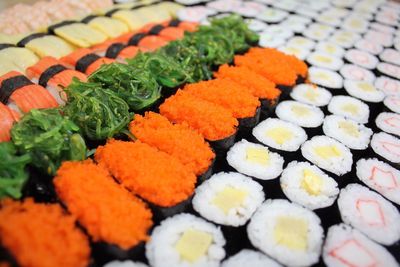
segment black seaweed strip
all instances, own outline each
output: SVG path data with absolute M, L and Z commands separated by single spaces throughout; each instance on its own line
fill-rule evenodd
M 18 75 L 7 79 L 2 82 L 0 89 L 0 100 L 3 104 L 7 104 L 10 96 L 11 96 L 14 91 L 25 86 L 34 84 L 28 78 L 22 75 Z
M 46 33 L 36 33 L 29 35 L 21 40 L 17 43 L 17 46 L 21 47 L 25 47 L 25 45 L 29 43 L 31 41 L 35 39 L 43 37 L 47 35 Z
M 78 60 L 75 67 L 76 69 L 77 70 L 83 73 L 85 73 L 88 67 L 94 62 L 100 58 L 101 57 L 95 54 L 91 53 L 84 56 Z
M 165 27 L 163 25 L 159 24 L 154 26 L 150 29 L 149 34 L 154 35 L 158 35 Z
M 51 66 L 48 68 L 40 75 L 39 82 L 38 82 L 40 86 L 46 87 L 49 80 L 57 74 L 67 69 L 66 67 L 60 64 L 56 64 L 56 65 Z
M 108 58 L 116 58 L 121 51 L 123 49 L 127 46 L 126 45 L 122 43 L 115 43 L 111 45 L 110 45 L 107 50 L 105 56 Z
M 146 37 L 146 34 L 142 33 L 136 33 L 138 34 L 133 35 L 128 42 L 128 45 L 132 45 L 137 46 L 140 41 L 145 37 Z
M 78 23 L 77 21 L 69 20 L 65 21 L 64 21 L 53 25 L 48 27 L 48 31 L 49 33 L 53 33 L 54 35 L 54 33 L 57 28 L 72 24 L 77 23 Z

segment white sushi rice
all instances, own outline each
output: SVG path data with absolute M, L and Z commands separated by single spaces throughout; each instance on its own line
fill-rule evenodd
M 247 232 L 251 243 L 257 248 L 286 266 L 308 266 L 318 262 L 321 251 L 322 240 L 324 235 L 323 230 L 320 224 L 321 222 L 318 216 L 313 212 L 294 203 L 281 199 L 269 199 L 260 207 L 253 216 L 247 228 Z M 276 240 L 275 231 L 279 225 L 277 225 L 280 218 L 292 218 L 296 220 L 300 220 L 306 223 L 306 245 L 305 250 L 299 249 L 293 249 L 278 242 L 282 240 Z M 295 232 L 292 235 L 297 236 Z
M 335 180 L 330 177 L 317 167 L 307 162 L 302 162 L 292 161 L 283 172 L 280 179 L 281 187 L 284 193 L 288 198 L 290 200 L 312 210 L 327 207 L 332 205 L 336 199 L 339 193 L 338 185 Z M 305 177 L 305 173 L 307 171 L 312 173 L 320 179 L 321 186 L 318 190 L 314 185 L 315 193 L 310 194 L 303 185 Z M 316 181 L 310 181 L 311 183 Z
M 342 175 L 346 173 L 351 171 L 352 164 L 353 162 L 352 155 L 349 149 L 341 143 L 337 141 L 332 138 L 325 136 L 316 136 L 311 139 L 303 144 L 301 148 L 302 153 L 303 157 L 311 162 L 321 168 L 337 175 Z M 331 156 L 323 157 L 319 155 L 317 151 L 322 148 L 327 148 L 331 151 L 335 152 L 335 154 Z
M 264 202 L 265 198 L 262 186 L 258 183 L 250 178 L 239 173 L 231 172 L 227 173 L 221 172 L 216 174 L 196 188 L 196 191 L 193 200 L 193 208 L 203 217 L 212 222 L 219 224 L 233 226 L 237 227 L 245 224 L 250 218 L 259 206 Z M 238 206 L 230 208 L 227 214 L 226 212 L 213 202 L 218 193 L 225 191 L 223 190 L 227 188 L 231 188 L 242 191 L 247 193 L 247 194 L 242 203 Z
M 399 66 L 387 63 L 379 63 L 377 66 L 377 70 L 386 75 L 388 75 L 399 80 L 400 78 L 400 68 Z
M 337 95 L 339 96 L 333 96 L 328 106 L 328 111 L 333 114 L 340 115 L 345 117 L 364 124 L 368 122 L 369 114 L 369 106 L 360 100 L 353 97 L 347 96 Z
M 344 48 L 349 48 L 353 46 L 355 42 L 357 42 L 362 37 L 358 34 L 350 31 L 341 30 L 337 30 L 329 39 L 329 41 L 343 47 Z
M 400 205 L 400 189 L 398 185 L 400 184 L 400 171 L 394 168 L 388 164 L 375 158 L 368 159 L 361 159 L 357 162 L 356 167 L 356 173 L 358 178 L 369 187 L 381 194 L 388 199 L 397 204 Z
M 312 65 L 315 66 L 325 68 L 336 71 L 340 69 L 343 65 L 344 63 L 342 59 L 338 57 L 322 52 L 313 52 L 308 56 L 306 60 Z
M 371 129 L 366 127 L 362 124 L 350 119 L 337 115 L 330 115 L 325 118 L 323 125 L 323 130 L 324 134 L 337 140 L 347 146 L 348 148 L 356 150 L 363 150 L 367 149 L 370 142 L 370 139 L 373 133 Z
M 341 75 L 340 75 L 336 72 L 329 70 L 321 68 L 315 67 L 310 67 L 309 70 L 309 80 L 313 83 L 329 89 L 341 89 L 343 86 L 343 79 Z
M 281 265 L 270 258 L 264 254 L 260 252 L 248 249 L 243 249 L 243 250 L 225 260 L 221 265 L 221 267 L 241 267 L 245 266 L 258 267 L 279 267 L 283 266 Z
M 291 92 L 290 95 L 294 100 L 307 104 L 319 107 L 328 105 L 332 97 L 332 94 L 327 90 L 317 86 L 309 84 L 300 84 L 296 86 L 295 86 Z
M 374 43 L 379 44 L 385 47 L 389 47 L 393 45 L 393 41 L 394 39 L 392 34 L 384 33 L 378 31 L 370 30 L 364 35 L 364 39 Z
M 272 35 L 268 33 L 265 34 L 261 32 L 259 42 L 259 46 L 263 47 L 267 47 L 276 48 L 286 43 L 286 41 L 284 38 L 277 36 Z
M 360 81 L 345 80 L 344 85 L 345 90 L 349 93 L 348 94 L 354 97 L 358 98 L 367 102 L 377 103 L 382 102 L 385 96 L 385 94 L 374 86 L 374 84 L 368 82 Z
M 380 59 L 386 62 L 398 65 L 400 65 L 400 52 L 396 50 L 392 49 L 386 49 L 381 53 L 379 55 Z
M 249 142 L 243 139 L 232 146 L 227 153 L 227 160 L 228 164 L 241 173 L 263 180 L 268 180 L 273 179 L 277 177 L 282 173 L 284 160 L 279 154 L 275 153 L 269 151 L 268 148 L 262 145 Z M 268 158 L 262 160 L 265 160 L 265 164 L 254 162 L 248 159 L 247 153 L 248 149 L 257 149 L 263 152 Z
M 292 123 L 278 119 L 274 118 L 268 118 L 260 123 L 253 129 L 252 133 L 257 139 L 257 140 L 266 145 L 273 148 L 285 151 L 297 151 L 301 145 L 307 140 L 307 135 L 305 131 L 300 127 Z M 280 134 L 281 135 L 280 131 L 284 131 L 287 136 L 280 140 L 276 140 L 275 136 Z
M 399 266 L 394 257 L 386 249 L 386 248 L 372 241 L 359 231 L 345 224 L 341 223 L 336 225 L 331 226 L 328 230 L 323 250 L 323 259 L 325 264 L 329 267 L 361 266 L 374 266 L 395 267 Z
M 375 22 L 371 22 L 369 26 L 372 29 L 380 32 L 394 34 L 396 30 L 395 28 L 390 26 Z
M 124 261 L 120 261 L 117 260 L 109 262 L 102 267 L 147 267 L 149 266 L 145 264 L 140 262 L 135 262 L 128 260 Z
M 310 52 L 308 49 L 300 47 L 290 46 L 291 45 L 287 46 L 286 44 L 286 46 L 282 46 L 278 48 L 278 50 L 286 54 L 295 56 L 296 57 L 302 60 L 305 60 L 309 54 Z
M 261 32 L 267 28 L 268 26 L 269 25 L 264 22 L 256 19 L 250 19 L 246 20 L 248 26 L 250 30 L 258 32 Z
M 331 7 L 327 9 L 321 13 L 322 15 L 335 16 L 341 18 L 343 18 L 349 15 L 349 10 L 344 8 L 339 7 L 335 7 L 331 6 Z M 354 0 L 348 0 L 347 3 L 350 3 Z M 333 2 L 332 4 L 334 4 Z
M 341 26 L 343 29 L 359 33 L 363 33 L 367 31 L 369 24 L 369 22 L 365 19 L 361 17 L 353 15 L 346 18 Z
M 318 41 L 322 41 L 327 39 L 329 37 L 330 33 L 330 32 L 322 30 L 322 29 L 311 28 L 307 28 L 303 33 L 304 36 L 311 39 Z
M 377 116 L 376 121 L 375 121 L 378 128 L 385 132 L 399 136 L 400 136 L 400 115 L 395 113 L 386 112 L 382 112 Z
M 314 128 L 319 126 L 323 123 L 324 115 L 320 108 L 316 107 L 296 101 L 289 100 L 280 102 L 275 110 L 277 117 L 283 120 L 291 122 L 305 128 Z
M 376 55 L 380 54 L 383 50 L 383 46 L 382 46 L 379 44 L 373 43 L 368 40 L 362 39 L 358 41 L 357 41 L 354 46 L 358 49 L 364 51 L 365 51 L 371 54 Z
M 358 66 L 353 64 L 346 64 L 340 69 L 340 73 L 346 80 L 363 81 L 371 83 L 374 82 L 376 78 L 372 71 L 369 70 Z
M 192 7 L 188 7 L 181 9 L 177 12 L 177 16 L 179 20 L 193 22 L 199 22 L 204 20 L 208 17 L 217 13 L 218 12 L 214 10 L 203 6 L 196 6 Z
M 400 113 L 400 96 L 387 96 L 384 101 L 384 105 L 393 112 Z
M 360 50 L 354 49 L 350 49 L 344 54 L 345 59 L 354 64 L 367 69 L 374 69 L 378 65 L 379 61 L 375 56 L 367 52 Z
M 260 34 L 265 35 L 269 35 L 274 36 L 274 38 L 286 39 L 290 38 L 294 35 L 293 31 L 290 30 L 282 26 L 278 25 L 273 25 L 268 27 Z
M 375 133 L 372 138 L 371 141 L 371 146 L 375 153 L 381 156 L 391 162 L 396 163 L 400 163 L 400 139 L 395 137 L 395 136 L 382 132 L 378 133 Z
M 319 42 L 315 48 L 315 50 L 321 52 L 332 55 L 333 56 L 341 57 L 344 55 L 345 51 L 343 48 L 331 42 Z
M 220 266 L 220 262 L 225 256 L 224 246 L 226 242 L 220 228 L 202 219 L 190 214 L 182 213 L 162 221 L 160 225 L 154 228 L 150 239 L 146 244 L 146 256 L 149 261 L 149 264 L 153 267 L 203 267 L 205 266 L 216 267 Z M 212 235 L 212 242 L 205 254 L 196 261 L 192 263 L 181 258 L 180 254 L 176 248 L 177 243 L 187 230 L 194 230 L 203 232 Z
M 366 187 L 358 184 L 350 184 L 341 190 L 338 200 L 338 205 L 343 222 L 344 222 L 354 227 L 362 232 L 376 242 L 386 245 L 391 245 L 400 239 L 400 214 L 395 206 L 378 194 L 370 190 Z
M 297 47 L 302 47 L 306 49 L 311 50 L 315 45 L 315 41 L 309 39 L 304 37 L 298 36 L 296 36 L 288 40 L 288 42 L 287 45 Z
M 256 18 L 265 22 L 270 23 L 277 23 L 283 20 L 287 17 L 289 13 L 285 11 L 279 9 L 271 8 L 266 8 L 266 9 L 259 13 Z
M 374 84 L 376 88 L 383 92 L 384 92 L 385 95 L 390 96 L 390 95 L 397 96 L 395 95 L 400 96 L 400 81 L 384 76 L 381 76 L 377 78 Z
M 322 14 L 317 18 L 318 22 L 326 24 L 330 26 L 338 26 L 342 23 L 342 19 L 340 17 L 336 16 L 332 16 L 328 14 L 329 15 L 323 14 Z

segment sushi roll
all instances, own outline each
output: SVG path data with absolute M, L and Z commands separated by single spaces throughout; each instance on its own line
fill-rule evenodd
M 29 112 L 31 109 L 46 108 L 53 108 L 59 105 L 54 97 L 46 89 L 39 85 L 34 84 L 25 76 L 18 72 L 12 71 L 0 77 L 0 102 L 6 105 L 14 111 L 20 114 Z
M 332 138 L 325 136 L 316 136 L 311 139 L 307 141 L 302 145 L 301 150 L 303 157 L 305 158 L 317 166 L 321 168 L 339 176 L 343 175 L 351 171 L 352 164 L 353 162 L 352 155 L 349 149 L 341 143 L 337 141 Z
M 318 22 L 326 24 L 330 26 L 340 26 L 338 25 L 342 24 L 342 19 L 340 17 L 336 16 L 329 15 L 323 13 L 318 17 L 317 18 Z
M 291 203 L 286 200 L 280 199 L 269 199 L 256 211 L 247 227 L 247 231 L 251 244 L 259 249 L 285 266 L 308 266 L 318 262 L 324 235 L 319 217 L 313 212 L 297 204 Z
M 380 31 L 368 30 L 364 35 L 364 39 L 376 44 L 379 44 L 385 47 L 389 47 L 393 45 L 393 35 L 391 34 L 379 32 Z
M 390 162 L 398 164 L 400 163 L 400 139 L 395 137 L 392 135 L 382 132 L 378 133 L 375 133 L 372 138 L 371 141 L 371 146 L 374 152 L 377 154 Z
M 109 38 L 115 38 L 120 36 L 128 32 L 129 30 L 128 26 L 126 24 L 119 20 L 104 16 L 100 16 L 93 15 L 85 17 L 81 22 L 85 23 L 92 28 L 102 33 L 108 37 Z
M 306 59 L 309 64 L 318 67 L 320 67 L 336 71 L 340 69 L 343 65 L 343 61 L 341 59 L 326 53 L 322 52 L 313 52 Z
M 286 54 L 294 56 L 302 60 L 305 60 L 309 54 L 310 52 L 310 51 L 304 48 L 302 48 L 291 46 L 281 46 L 277 48 L 279 49 L 278 50 Z
M 131 46 L 136 46 L 147 51 L 153 51 L 168 44 L 168 40 L 156 35 L 148 35 L 144 33 L 135 33 L 128 41 L 128 45 Z
M 316 45 L 315 49 L 316 51 L 331 55 L 332 56 L 341 57 L 344 55 L 345 51 L 343 48 L 333 43 L 329 42 L 320 42 Z
M 185 30 L 184 29 L 166 24 L 155 24 L 149 29 L 147 33 L 150 35 L 156 35 L 168 41 L 172 41 L 176 40 L 181 39 L 184 37 Z
M 275 38 L 282 39 L 286 40 L 292 37 L 293 37 L 294 33 L 291 30 L 279 25 L 273 25 L 268 27 L 260 34 L 263 35 L 273 35 Z
M 380 130 L 384 131 L 390 134 L 394 134 L 395 135 L 400 136 L 400 115 L 395 113 L 383 112 L 378 115 L 375 121 L 377 126 Z
M 279 9 L 271 8 L 266 8 L 257 15 L 256 18 L 267 23 L 271 24 L 278 23 L 282 21 L 287 17 L 289 13 L 285 11 Z
M 19 114 L 11 109 L 7 106 L 0 102 L 0 142 L 7 142 L 11 140 L 11 137 L 10 132 L 13 125 L 13 124 L 19 120 L 20 116 Z
M 41 57 L 49 56 L 53 57 L 58 58 L 65 56 L 73 52 L 75 48 L 72 44 L 57 36 L 46 34 L 32 34 L 20 40 L 17 44 L 20 47 L 25 47 L 29 49 Z
M 2 244 L 17 262 L 18 266 L 47 267 L 55 266 L 76 267 L 83 267 L 88 266 L 90 259 L 90 250 L 89 241 L 81 229 L 76 226 L 76 221 L 75 216 L 66 213 L 62 207 L 56 203 L 35 203 L 32 198 L 28 198 L 20 202 L 7 199 L 1 203 L 0 214 L 0 239 Z M 6 263 L 4 266 L 13 266 Z M 34 254 L 32 249 L 34 246 Z
M 101 57 L 94 53 L 89 49 L 84 48 L 76 50 L 72 53 L 60 59 L 60 61 L 64 63 L 67 67 L 73 68 L 87 75 L 91 74 L 101 67 L 104 64 L 110 64 L 114 62 L 114 60 L 109 58 Z
M 388 63 L 399 65 L 400 63 L 400 52 L 396 50 L 392 49 L 386 49 L 381 53 L 379 54 L 379 58 L 384 61 Z
M 260 33 L 260 37 L 258 45 L 261 47 L 268 48 L 277 48 L 283 45 L 284 45 L 286 40 L 283 38 L 278 36 L 274 36 L 268 33 Z
M 376 103 L 382 102 L 385 96 L 385 94 L 381 91 L 376 88 L 372 83 L 370 83 L 363 81 L 357 81 L 345 80 L 344 85 L 345 90 L 346 90 L 349 95 L 360 99 L 367 102 Z
M 309 50 L 313 49 L 316 43 L 315 42 L 315 41 L 309 39 L 304 37 L 298 36 L 292 37 L 294 38 L 289 39 L 287 45 L 296 47 L 300 47 Z
M 322 171 L 318 167 L 306 162 L 302 162 L 292 161 L 285 169 L 282 174 L 280 180 L 281 188 L 288 199 L 311 210 L 318 209 L 331 206 L 337 198 L 339 191 L 337 182 Z
M 307 135 L 305 131 L 300 127 L 292 123 L 281 120 L 274 118 L 269 118 L 260 123 L 253 129 L 252 133 L 255 138 L 259 141 L 264 144 L 275 149 L 292 152 L 297 151 L 301 145 L 307 140 Z
M 325 264 L 329 267 L 363 266 L 377 266 L 394 267 L 399 265 L 399 264 L 386 248 L 372 241 L 359 231 L 345 224 L 341 223 L 336 225 L 331 226 L 328 230 L 323 250 L 323 259 Z
M 312 28 L 309 26 L 303 33 L 304 36 L 310 39 L 317 41 L 323 41 L 327 39 L 330 35 L 330 32 L 317 28 Z
M 261 32 L 268 27 L 268 24 L 260 20 L 256 19 L 247 19 L 246 21 L 249 29 L 256 32 Z
M 309 70 L 309 75 L 308 77 L 310 81 L 311 82 L 325 88 L 334 90 L 343 88 L 343 79 L 341 75 L 340 75 L 336 72 L 329 70 L 321 68 L 315 67 L 310 67 Z
M 235 169 L 239 172 L 256 178 L 262 180 L 269 180 L 277 178 L 281 174 L 284 162 L 284 159 L 277 153 L 270 152 L 268 148 L 262 145 L 249 142 L 243 139 L 230 148 L 227 154 L 226 159 L 229 165 Z
M 359 34 L 349 31 L 341 30 L 337 30 L 329 39 L 329 41 L 343 47 L 347 49 L 352 47 L 361 37 Z
M 379 61 L 375 56 L 370 54 L 367 52 L 355 49 L 348 49 L 344 56 L 347 61 L 354 64 L 367 69 L 372 69 L 376 68 L 379 62 Z
M 300 33 L 304 31 L 306 29 L 307 25 L 309 22 L 308 18 L 307 18 L 300 16 L 294 15 L 290 15 L 289 17 L 279 24 L 279 25 L 292 31 L 296 33 Z
M 394 34 L 395 32 L 395 28 L 390 26 L 386 25 L 376 22 L 371 22 L 369 26 L 373 30 L 385 33 Z
M 301 84 L 294 87 L 294 88 L 290 94 L 290 95 L 294 100 L 307 104 L 314 106 L 320 107 L 328 105 L 332 97 L 332 94 L 327 90 L 317 86 L 308 84 Z
M 212 1 L 206 4 L 207 7 L 214 9 L 221 13 L 224 12 L 233 12 L 234 8 L 240 7 L 242 5 L 241 1 L 235 0 L 214 0 L 216 1 Z
M 398 80 L 400 80 L 400 66 L 395 65 L 387 63 L 379 63 L 376 68 L 377 68 L 378 72 L 383 73 L 381 74 L 389 76 Z
M 358 33 L 363 33 L 367 31 L 368 30 L 369 22 L 369 21 L 364 18 L 355 15 L 351 15 L 344 20 L 342 25 L 341 26 L 342 29 Z
M 201 216 L 210 221 L 218 224 L 237 227 L 246 224 L 258 207 L 264 202 L 265 198 L 262 186 L 258 183 L 250 178 L 238 173 L 230 172 L 229 173 L 221 172 L 216 174 L 196 188 L 196 192 L 193 198 L 193 207 Z
M 221 267 L 240 267 L 248 265 L 254 267 L 266 267 L 264 266 L 273 267 L 279 267 L 283 266 L 281 265 L 270 258 L 264 254 L 260 252 L 248 249 L 242 249 L 241 251 L 230 257 L 222 262 Z
M 214 267 L 218 267 L 221 261 L 225 256 L 224 246 L 226 242 L 224 237 L 220 229 L 214 225 L 202 219 L 190 214 L 183 213 L 169 218 L 161 222 L 159 226 L 155 227 L 152 233 L 151 238 L 146 245 L 146 256 L 151 266 L 156 267 L 205 266 Z
M 110 262 L 109 262 L 102 267 L 147 267 L 149 266 L 141 262 L 134 262 L 130 260 L 122 261 L 115 260 Z
M 214 9 L 198 5 L 200 6 L 187 7 L 182 9 L 177 12 L 177 17 L 179 20 L 191 22 L 200 22 L 206 19 L 210 16 L 217 14 L 218 12 Z
M 341 116 L 335 115 L 330 115 L 325 118 L 323 125 L 323 130 L 324 134 L 337 140 L 345 145 L 349 148 L 355 150 L 363 150 L 367 149 L 372 135 L 373 134 L 372 130 L 366 127 L 362 124 L 357 123 L 357 122 L 347 118 Z
M 400 81 L 384 76 L 379 76 L 375 81 L 374 86 L 381 91 L 384 92 L 385 95 L 390 96 L 400 96 Z
M 306 104 L 300 102 L 288 100 L 289 101 L 284 101 L 279 104 L 276 109 L 276 114 L 278 118 L 295 124 L 307 128 L 314 128 L 318 127 L 323 124 L 324 115 L 322 111 L 317 107 Z
M 15 71 L 23 73 L 25 72 L 26 68 L 36 63 L 39 59 L 37 55 L 29 49 L 25 48 L 16 47 L 12 45 L 2 44 L 0 46 L 0 75 L 3 75 L 11 71 Z
M 373 240 L 384 245 L 391 245 L 400 239 L 400 214 L 396 207 L 394 206 L 380 195 L 359 184 L 350 184 L 341 190 L 338 200 L 338 205 L 342 220 L 346 223 L 354 227 L 365 234 Z
M 369 159 L 361 159 L 357 162 L 356 167 L 356 174 L 359 180 L 360 180 L 369 187 L 382 195 L 386 198 L 399 205 L 400 205 L 400 197 L 398 185 L 400 182 L 400 171 L 394 168 L 388 164 L 375 158 L 371 158 Z
M 383 50 L 383 46 L 382 46 L 379 44 L 370 42 L 369 40 L 362 39 L 358 41 L 357 41 L 354 46 L 356 49 L 364 51 L 369 53 L 373 55 L 379 55 Z
M 400 96 L 387 96 L 384 101 L 384 104 L 386 108 L 393 112 L 396 112 L 398 115 L 400 112 Z
M 376 78 L 374 74 L 371 70 L 366 69 L 353 64 L 345 64 L 340 70 L 340 74 L 347 80 L 360 81 L 364 81 L 370 83 L 374 82 Z
M 358 122 L 365 124 L 368 122 L 370 112 L 368 105 L 361 101 L 355 98 L 349 96 L 345 96 L 339 95 L 341 96 L 334 96 L 328 106 L 328 111 L 333 114 L 340 115 Z

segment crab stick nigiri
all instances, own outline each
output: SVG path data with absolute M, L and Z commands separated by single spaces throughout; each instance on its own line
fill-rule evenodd
M 0 103 L 0 142 L 5 142 L 10 141 L 11 137 L 10 135 L 10 131 L 14 122 L 18 121 L 20 116 L 19 114 L 12 110 L 4 104 Z
M 60 59 L 63 63 L 70 67 L 74 67 L 77 70 L 88 75 L 89 75 L 95 71 L 99 68 L 104 64 L 110 64 L 114 62 L 114 60 L 108 58 L 102 57 L 94 53 L 89 49 L 78 49 L 69 55 L 64 57 Z

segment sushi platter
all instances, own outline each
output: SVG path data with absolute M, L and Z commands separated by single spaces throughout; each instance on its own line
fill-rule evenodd
M 381 0 L 210 0 L 184 0 L 168 1 L 146 0 L 45 0 L 27 4 L 17 3 L 0 12 L 0 267 L 259 267 L 264 266 L 395 267 L 400 265 L 400 2 Z

